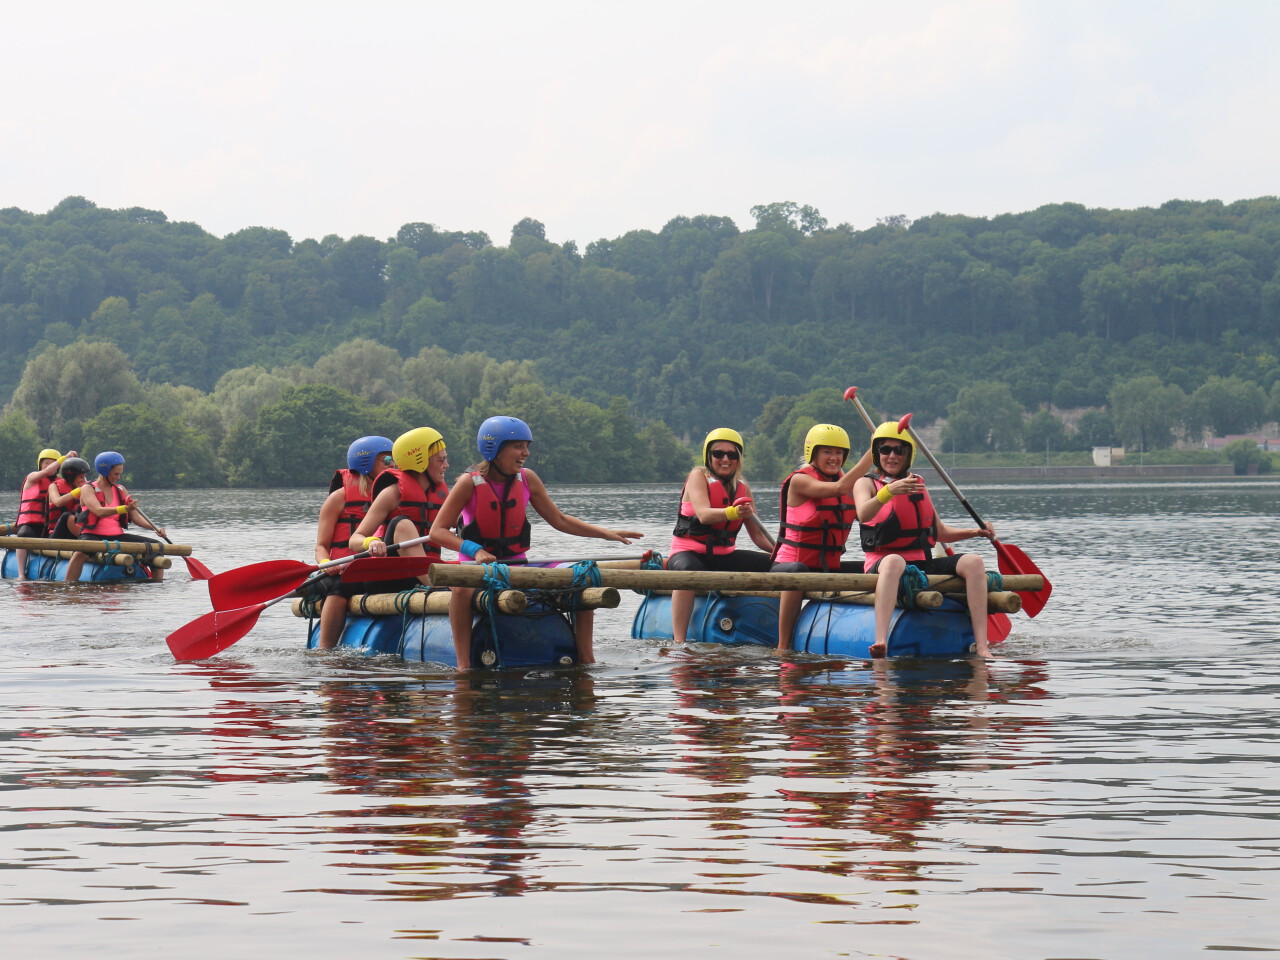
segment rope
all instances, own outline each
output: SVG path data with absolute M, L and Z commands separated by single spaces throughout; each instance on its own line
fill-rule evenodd
M 508 566 L 500 563 L 483 564 L 484 576 L 481 586 L 485 593 L 491 648 L 495 658 L 494 667 L 502 667 L 501 645 L 499 641 L 496 621 L 498 608 L 498 596 L 501 591 L 511 589 Z
M 1003 590 L 1003 576 L 1000 572 L 994 571 L 987 571 L 986 575 L 987 579 L 988 592 L 998 592 Z
M 641 569 L 650 570 L 661 570 L 665 568 L 665 559 L 662 554 L 656 551 L 651 551 L 648 556 L 642 563 Z
M 912 609 L 917 607 L 916 598 L 917 594 L 928 588 L 928 578 L 921 569 L 911 564 L 907 564 L 904 570 L 899 583 L 899 598 L 904 609 Z

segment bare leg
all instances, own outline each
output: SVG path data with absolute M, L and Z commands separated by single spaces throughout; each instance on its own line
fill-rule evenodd
M 574 631 L 575 643 L 579 662 L 583 664 L 590 664 L 595 663 L 593 644 L 594 610 L 578 610 L 574 617 Z
M 685 590 L 674 590 L 671 595 L 671 616 L 673 632 L 673 639 L 675 643 L 685 643 L 687 638 L 687 631 L 693 608 L 695 595 L 693 591 Z
M 473 617 L 472 610 L 475 588 L 464 588 L 456 587 L 451 589 L 449 608 L 449 617 L 458 670 L 466 670 L 471 668 L 470 656 L 472 641 L 472 629 Z
M 331 649 L 337 645 L 343 632 L 348 605 L 348 598 L 335 594 L 327 597 L 323 602 L 320 615 L 319 636 L 317 644 L 317 649 Z
M 66 572 L 64 576 L 64 581 L 71 582 L 79 580 L 85 561 L 86 554 L 81 551 L 76 551 L 69 561 Z
M 986 658 L 991 656 L 987 636 L 987 597 L 988 589 L 985 568 L 981 556 L 976 554 L 962 554 L 956 572 L 965 579 L 966 595 L 975 641 L 977 655 Z
M 778 645 L 776 649 L 780 652 L 790 650 L 792 646 L 792 635 L 800 610 L 803 598 L 803 591 L 783 591 L 780 597 L 778 627 Z
M 27 580 L 26 568 L 28 553 L 26 549 L 19 548 L 15 552 L 18 573 L 17 580 Z
M 887 656 L 887 639 L 897 598 L 899 584 L 906 565 L 903 558 L 896 554 L 890 554 L 883 557 L 876 568 L 878 577 L 875 595 L 875 640 L 870 649 L 870 654 L 873 658 Z

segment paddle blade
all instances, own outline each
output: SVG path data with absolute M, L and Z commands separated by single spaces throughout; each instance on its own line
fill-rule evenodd
M 1052 591 L 1052 584 L 1035 563 L 1017 546 L 994 540 L 994 545 L 997 552 L 998 566 L 1001 574 L 1025 574 L 1042 576 L 1045 587 L 1039 591 L 1018 592 L 1023 602 L 1022 610 L 1030 617 L 1036 616 L 1044 607 Z
M 207 566 L 197 559 L 189 557 L 184 558 L 190 576 L 194 580 L 209 580 L 214 576 L 213 572 Z
M 1008 637 L 1011 631 L 1011 619 L 1004 613 L 993 613 L 988 615 L 987 625 L 988 643 L 993 644 L 1001 642 Z
M 318 567 L 293 560 L 262 561 L 215 575 L 207 581 L 211 601 L 215 610 L 230 610 L 265 602 L 291 592 L 303 583 Z
M 439 562 L 427 557 L 410 557 L 390 556 L 386 557 L 370 557 L 356 560 L 344 566 L 341 576 L 342 582 L 365 582 L 400 579 L 420 576 L 428 573 L 432 563 Z
M 241 609 L 210 612 L 176 630 L 167 637 L 167 643 L 175 659 L 181 661 L 206 659 L 215 655 L 235 643 L 249 632 L 255 624 L 266 604 L 258 604 Z

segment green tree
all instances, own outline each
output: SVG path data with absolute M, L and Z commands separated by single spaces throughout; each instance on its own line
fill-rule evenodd
M 42 447 L 34 420 L 19 410 L 10 410 L 0 421 L 0 483 L 10 490 L 17 489 L 30 471 L 36 469 L 36 455 Z
M 232 428 L 223 446 L 233 484 L 247 486 L 303 485 L 325 483 L 335 468 L 345 462 L 345 452 L 352 440 L 367 433 L 368 413 L 363 403 L 349 392 L 324 384 L 285 387 L 278 402 L 262 407 L 252 429 Z
M 1025 441 L 1026 449 L 1033 452 L 1048 451 L 1061 451 L 1067 449 L 1067 432 L 1063 421 L 1046 410 L 1038 410 L 1027 422 L 1025 428 Z
M 1188 417 L 1193 435 L 1207 427 L 1216 436 L 1245 433 L 1255 429 L 1263 422 L 1267 406 L 1267 399 L 1262 389 L 1255 383 L 1235 377 L 1212 376 L 1193 392 L 1188 405 Z
M 960 389 L 955 402 L 948 406 L 948 424 L 943 433 L 943 445 L 962 451 L 975 451 L 982 450 L 1007 451 L 1021 449 L 1023 444 L 1023 409 L 1014 398 L 1008 384 L 992 381 L 981 381 Z
M 1271 461 L 1259 448 L 1256 442 L 1247 438 L 1241 438 L 1225 445 L 1222 451 L 1224 457 L 1234 465 L 1234 474 L 1239 475 L 1244 475 L 1252 473 L 1267 472 L 1263 468 L 1264 464 L 1269 466 Z
M 1184 420 L 1187 400 L 1184 390 L 1174 385 L 1166 385 L 1156 376 L 1145 376 L 1130 379 L 1119 383 L 1111 390 L 1109 398 L 1117 434 L 1126 446 L 1142 451 L 1167 448 L 1172 445 L 1175 428 Z
M 129 366 L 129 359 L 118 347 L 111 343 L 78 341 L 61 348 L 52 347 L 42 352 L 28 363 L 13 397 L 13 407 L 23 411 L 36 423 L 38 432 L 43 436 L 50 436 L 59 425 L 68 420 L 87 420 L 112 404 L 138 402 L 142 395 L 142 385 Z

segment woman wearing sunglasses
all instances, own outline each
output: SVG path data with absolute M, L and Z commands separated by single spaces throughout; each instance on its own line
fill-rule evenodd
M 684 484 L 666 568 L 670 570 L 697 570 L 762 572 L 770 569 L 771 561 L 768 553 L 750 550 L 738 550 L 735 545 L 738 531 L 755 514 L 749 485 L 742 478 L 744 444 L 740 433 L 728 428 L 717 428 L 708 433 L 703 443 L 703 464 L 692 469 Z M 684 643 L 694 603 L 694 591 L 672 591 L 671 608 L 674 642 Z M 757 521 L 748 527 L 749 537 L 764 551 L 771 551 L 773 545 Z
M 772 566 L 773 572 L 862 572 L 862 561 L 841 560 L 849 534 L 857 515 L 852 493 L 855 483 L 871 465 L 870 449 L 847 472 L 842 469 L 852 447 L 847 432 L 835 424 L 815 424 L 806 435 L 804 449 L 805 463 L 784 480 L 781 492 L 783 519 Z M 803 600 L 802 591 L 785 591 L 780 595 L 778 651 L 790 650 L 792 643 L 792 634 Z
M 954 575 L 964 578 L 977 654 L 983 657 L 990 657 L 987 639 L 987 580 L 983 559 L 977 554 L 957 554 L 941 557 L 932 557 L 934 543 L 950 543 L 977 537 L 995 538 L 992 526 L 968 529 L 951 527 L 939 520 L 922 478 L 910 472 L 915 447 L 907 433 L 900 433 L 896 421 L 879 425 L 871 439 L 876 471 L 857 480 L 854 489 L 866 572 L 879 574 L 875 597 L 875 641 L 871 648 L 872 657 L 886 655 L 887 639 L 901 578 L 908 563 L 931 575 Z

